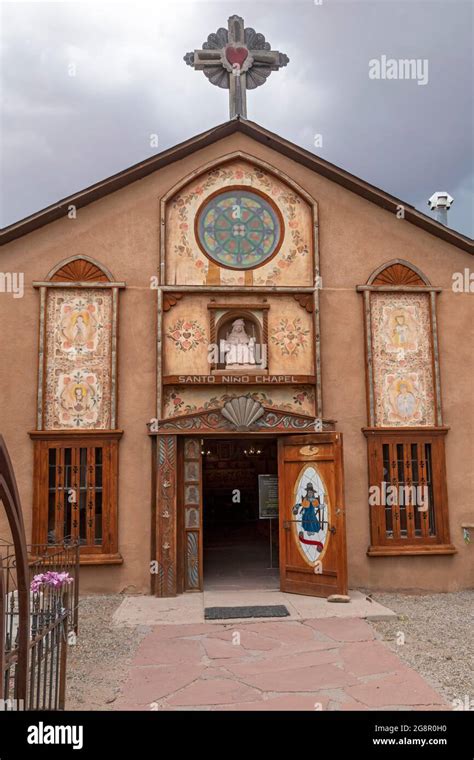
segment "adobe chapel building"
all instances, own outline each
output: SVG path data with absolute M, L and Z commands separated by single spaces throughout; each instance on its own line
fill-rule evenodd
M 0 263 L 4 285 L 24 277 L 23 298 L 4 287 L 1 293 L 0 424 L 16 473 L 29 541 L 51 545 L 69 535 L 81 540 L 81 591 L 147 593 L 168 596 L 201 590 L 213 583 L 272 586 L 297 593 L 325 596 L 352 588 L 452 591 L 473 586 L 473 547 L 466 540 L 473 518 L 473 413 L 472 294 L 453 288 L 453 275 L 472 268 L 472 241 L 395 198 L 244 118 L 244 75 L 248 86 L 259 60 L 246 35 L 232 45 L 232 28 L 220 43 L 233 74 L 222 64 L 235 112 L 230 120 L 4 229 Z

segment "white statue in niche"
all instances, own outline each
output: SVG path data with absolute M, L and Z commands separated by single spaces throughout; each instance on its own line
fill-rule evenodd
M 226 369 L 241 369 L 247 366 L 255 366 L 256 362 L 255 353 L 256 339 L 247 333 L 244 319 L 238 318 L 232 324 L 232 330 L 228 332 L 226 338 L 220 341 L 221 354 L 225 359 Z

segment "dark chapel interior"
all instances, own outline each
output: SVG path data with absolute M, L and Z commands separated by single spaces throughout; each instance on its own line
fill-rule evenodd
M 204 588 L 228 590 L 246 588 L 278 588 L 278 519 L 259 519 L 259 474 L 277 475 L 277 439 L 233 439 L 229 440 L 203 439 L 201 447 L 203 467 L 203 539 L 204 561 Z M 270 535 L 272 544 L 270 549 Z

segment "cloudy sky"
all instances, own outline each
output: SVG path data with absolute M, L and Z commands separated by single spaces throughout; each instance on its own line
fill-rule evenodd
M 211 85 L 202 74 L 185 65 L 182 55 L 199 46 L 233 14 L 243 15 L 246 25 L 265 35 L 272 47 L 288 54 L 291 63 L 248 96 L 248 118 L 429 213 L 427 199 L 436 190 L 448 190 L 456 200 L 449 214 L 449 226 L 472 237 L 474 158 L 472 30 L 473 3 L 462 0 L 286 0 L 261 1 L 221 0 L 106 2 L 18 2 L 2 2 L 2 60 L 1 77 L 3 108 L 1 128 L 2 178 L 1 225 L 8 225 L 66 196 L 228 119 L 227 92 Z M 416 79 L 369 79 L 369 60 L 382 58 L 428 60 L 428 83 L 419 85 Z M 316 134 L 322 135 L 322 146 L 314 147 Z M 159 148 L 152 146 L 151 135 L 158 135 Z

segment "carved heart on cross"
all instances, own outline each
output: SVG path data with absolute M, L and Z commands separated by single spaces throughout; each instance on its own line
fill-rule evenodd
M 244 47 L 238 47 L 230 46 L 226 48 L 226 58 L 230 65 L 237 64 L 240 68 L 248 57 L 248 50 Z

